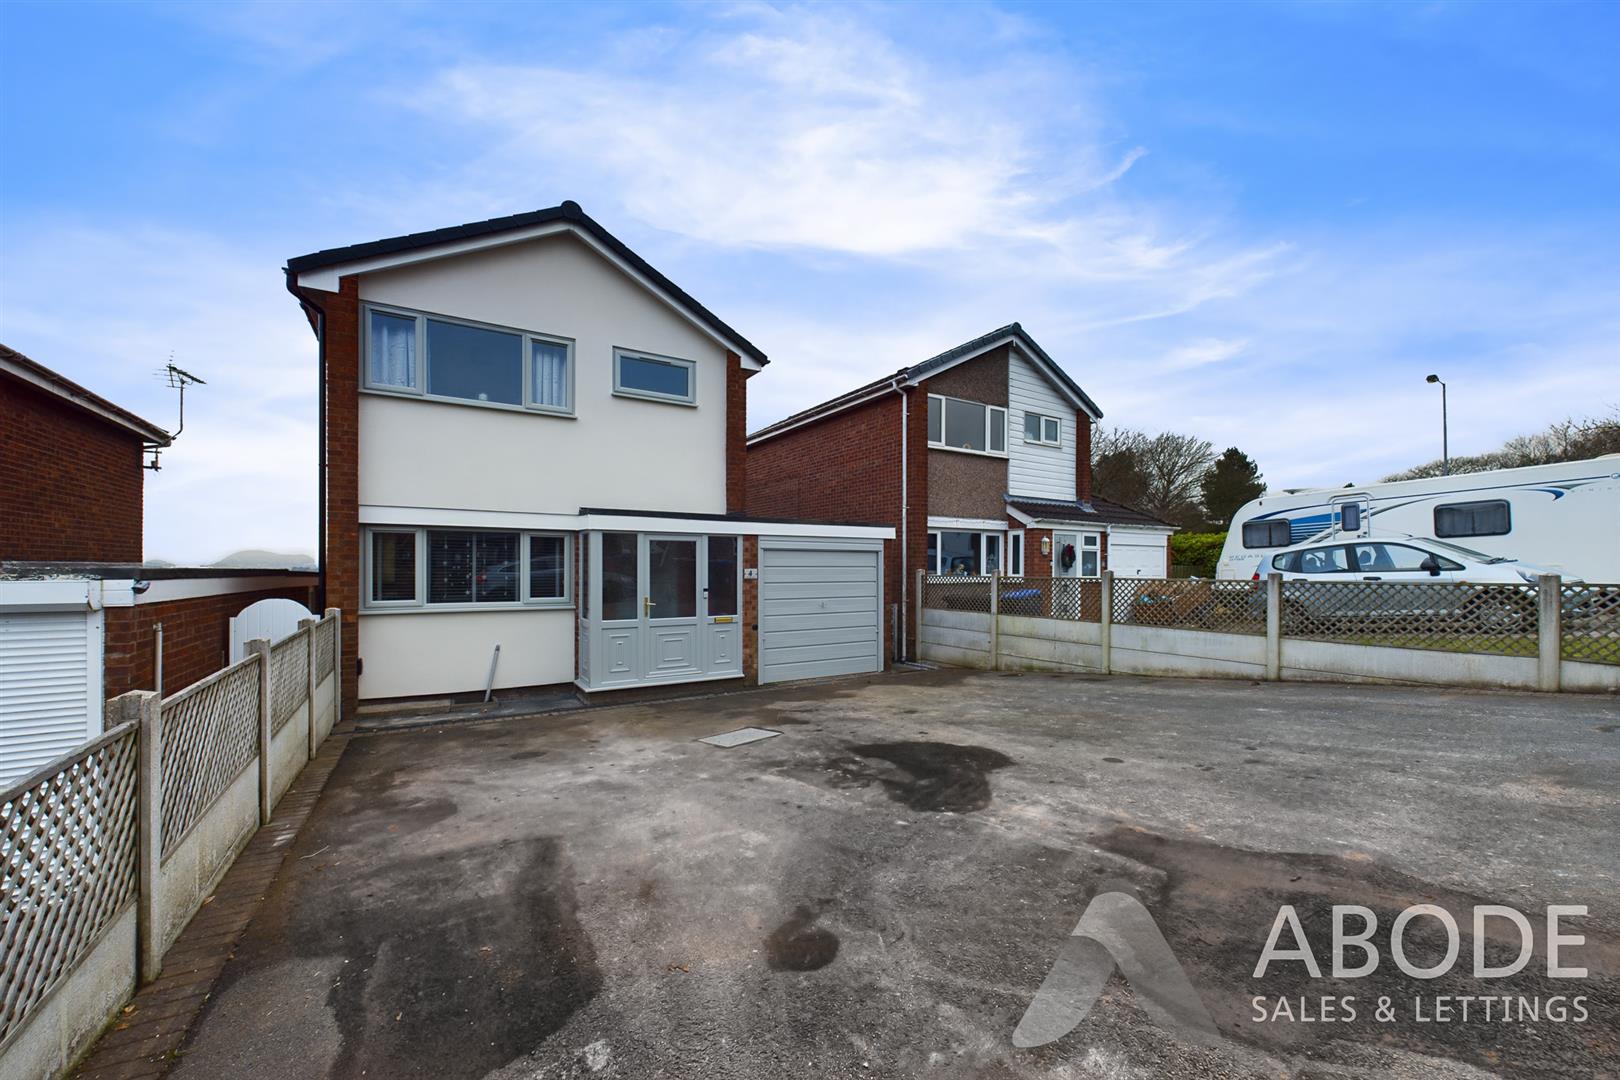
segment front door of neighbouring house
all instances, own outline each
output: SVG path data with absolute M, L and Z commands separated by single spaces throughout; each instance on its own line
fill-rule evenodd
M 1079 575 L 1079 535 L 1072 532 L 1053 532 L 1053 553 L 1052 557 L 1053 575 L 1061 577 L 1073 577 Z
M 599 559 L 600 574 L 587 577 L 600 583 L 584 610 L 601 613 L 594 620 L 586 617 L 582 647 L 594 650 L 581 667 L 591 688 L 741 675 L 741 655 L 739 537 L 606 532 L 592 535 L 590 558 Z

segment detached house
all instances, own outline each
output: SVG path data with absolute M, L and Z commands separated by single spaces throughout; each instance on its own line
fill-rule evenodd
M 879 670 L 885 663 L 882 550 L 892 527 L 763 521 L 746 516 L 746 381 L 767 365 L 762 351 L 643 260 L 571 201 L 550 209 L 313 253 L 287 261 L 286 278 L 319 339 L 321 369 L 321 491 L 325 604 L 343 608 L 345 701 L 482 691 L 491 677 L 496 688 L 570 683 L 587 692 L 713 679 L 772 680 Z
M 1091 429 L 1102 413 L 1093 401 L 1019 324 L 1013 323 L 756 431 L 748 439 L 748 505 L 753 512 L 828 520 L 849 518 L 891 523 L 898 537 L 888 548 L 886 599 L 909 617 L 907 583 L 915 572 L 1099 577 L 1106 569 L 1118 575 L 1166 577 L 1171 524 L 1093 495 L 1091 480 Z

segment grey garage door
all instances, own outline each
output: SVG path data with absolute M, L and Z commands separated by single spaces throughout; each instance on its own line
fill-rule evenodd
M 762 683 L 882 670 L 880 551 L 823 547 L 761 547 L 759 618 L 759 678 Z

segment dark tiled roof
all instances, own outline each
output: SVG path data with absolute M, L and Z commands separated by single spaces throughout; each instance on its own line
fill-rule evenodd
M 0 344 L 0 359 L 24 369 L 45 383 L 50 392 L 82 409 L 133 431 L 149 441 L 167 446 L 171 440 L 168 432 L 154 424 L 116 405 L 8 346 Z
M 1089 503 L 1069 500 L 1052 500 L 1007 496 L 1006 501 L 1009 506 L 1029 516 L 1040 519 L 1073 522 L 1080 524 L 1113 524 L 1176 528 L 1169 523 L 1125 505 L 1102 498 L 1093 498 Z
M 1001 338 L 1012 337 L 1045 363 L 1061 383 L 1075 395 L 1094 416 L 1101 418 L 1102 412 L 1089 397 L 1018 323 L 1014 322 L 991 331 L 920 362 L 794 414 L 758 430 L 747 436 L 750 440 L 769 435 L 824 414 L 832 413 L 898 380 L 919 380 L 963 357 L 972 355 Z
M 584 212 L 578 203 L 568 200 L 555 207 L 320 251 L 288 259 L 285 267 L 289 275 L 363 259 L 393 254 L 560 221 L 565 221 L 582 228 L 703 322 L 761 364 L 769 363 L 763 352 L 663 275 Z

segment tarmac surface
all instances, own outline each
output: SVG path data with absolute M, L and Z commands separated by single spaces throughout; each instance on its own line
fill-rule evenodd
M 544 1077 L 1538 1077 L 1620 1076 L 1620 702 L 1613 698 L 1334 685 L 932 671 L 354 737 L 266 901 L 239 944 L 172 1076 L 182 1078 L 354 1077 L 515 1080 Z M 1146 906 L 1220 1034 L 1213 1042 L 1159 1022 L 1118 971 L 1069 1034 L 1037 1048 L 1016 1048 L 1011 1035 L 1094 895 L 1123 890 Z M 1431 979 L 1399 971 L 1388 938 L 1395 916 L 1417 903 L 1442 907 L 1458 924 L 1458 958 Z M 1504 905 L 1524 914 L 1534 936 L 1530 961 L 1511 977 L 1475 978 L 1474 906 Z M 1376 914 L 1379 968 L 1363 978 L 1333 977 L 1333 905 L 1361 905 Z M 1323 977 L 1295 958 L 1257 965 L 1282 906 L 1292 905 Z M 1440 918 L 1418 915 L 1403 932 L 1409 966 L 1443 966 L 1448 941 Z M 1547 905 L 1586 905 L 1588 914 L 1563 916 L 1560 965 L 1588 968 L 1580 979 L 1548 976 Z M 1521 951 L 1514 923 L 1502 915 L 1485 920 L 1484 961 L 1509 967 Z M 751 724 L 783 735 L 724 750 L 695 740 Z

